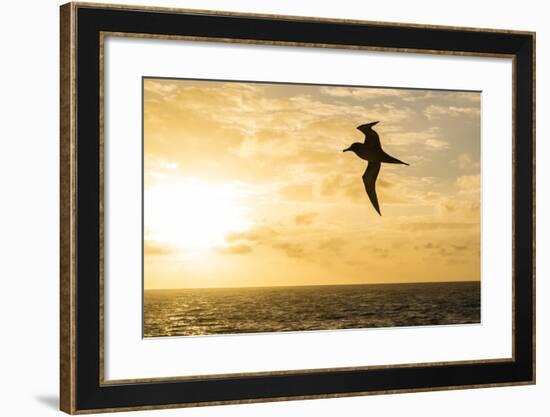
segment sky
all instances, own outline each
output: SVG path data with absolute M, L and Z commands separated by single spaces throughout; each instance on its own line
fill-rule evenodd
M 145 78 L 144 82 L 144 287 L 150 289 L 395 283 L 410 282 L 469 281 L 480 280 L 480 93 L 447 91 Z M 368 163 L 350 152 L 341 152 L 353 142 L 363 142 L 364 136 L 355 127 L 373 121 L 381 121 L 375 128 L 387 153 L 411 165 L 382 164 L 376 186 L 382 217 L 377 214 L 365 193 L 362 177 Z

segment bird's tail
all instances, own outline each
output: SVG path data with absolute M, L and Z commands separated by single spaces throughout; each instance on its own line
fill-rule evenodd
M 408 166 L 409 164 L 391 156 L 387 154 L 385 154 L 382 160 L 382 162 L 386 163 L 399 164 L 403 164 Z

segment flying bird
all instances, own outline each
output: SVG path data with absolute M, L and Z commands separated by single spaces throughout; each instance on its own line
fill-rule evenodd
M 375 188 L 375 184 L 381 167 L 381 163 L 388 163 L 410 165 L 393 157 L 386 153 L 381 147 L 379 135 L 371 128 L 378 123 L 378 121 L 357 126 L 357 129 L 365 135 L 364 143 L 357 142 L 342 151 L 353 151 L 357 156 L 364 160 L 368 161 L 367 168 L 362 177 L 366 192 L 372 204 L 380 216 L 381 214 Z

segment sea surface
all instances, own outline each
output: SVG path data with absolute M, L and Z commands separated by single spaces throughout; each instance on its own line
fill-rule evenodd
M 480 282 L 457 282 L 446 283 L 313 286 L 235 288 L 159 290 L 145 290 L 144 295 L 144 337 L 150 337 L 297 331 L 410 326 L 480 323 Z

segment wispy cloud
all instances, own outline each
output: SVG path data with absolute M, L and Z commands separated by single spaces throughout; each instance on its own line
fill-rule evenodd
M 144 243 L 144 254 L 149 255 L 168 255 L 174 253 L 174 248 L 167 244 L 164 244 L 160 242 L 150 240 L 145 238 Z
M 392 97 L 405 97 L 410 96 L 409 92 L 403 89 L 381 88 L 357 88 L 335 87 L 321 87 L 320 90 L 321 93 L 332 97 L 351 98 L 358 100 L 363 100 L 378 99 Z
M 480 166 L 479 160 L 475 160 L 470 153 L 462 153 L 455 159 L 451 160 L 451 164 L 457 167 L 462 170 L 474 170 L 472 169 L 478 170 Z
M 456 181 L 461 193 L 465 193 L 468 194 L 472 193 L 479 194 L 480 188 L 480 175 L 469 175 L 465 176 L 458 177 Z
M 236 245 L 232 245 L 217 247 L 216 250 L 218 253 L 232 255 L 240 255 L 247 254 L 251 252 L 252 252 L 252 247 L 248 245 L 244 244 L 238 244 Z
M 430 120 L 439 119 L 446 116 L 454 117 L 465 116 L 479 116 L 479 107 L 475 106 L 465 107 L 448 106 L 438 105 L 429 105 L 424 112 L 425 116 Z
M 398 146 L 410 146 L 412 145 L 422 147 L 427 150 L 440 150 L 449 148 L 449 143 L 442 139 L 442 135 L 443 133 L 441 128 L 437 126 L 432 126 L 426 129 L 418 131 L 410 130 L 399 130 L 392 132 L 387 135 L 387 140 L 390 144 Z
M 306 212 L 298 214 L 294 217 L 294 221 L 296 225 L 311 225 L 314 221 L 315 219 L 318 215 L 318 213 L 314 212 Z

